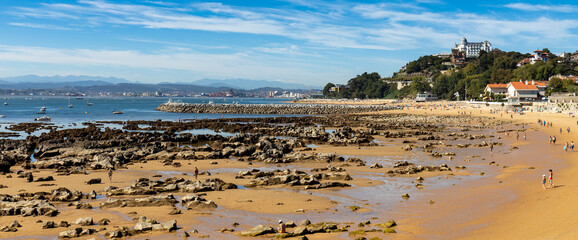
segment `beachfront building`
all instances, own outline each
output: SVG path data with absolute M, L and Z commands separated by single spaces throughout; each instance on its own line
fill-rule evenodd
M 519 67 L 523 66 L 527 64 L 534 64 L 541 61 L 546 62 L 549 60 L 549 53 L 544 52 L 541 50 L 536 50 L 532 56 L 528 58 L 526 58 L 520 61 L 517 65 Z
M 490 42 L 489 41 L 477 42 L 468 42 L 466 38 L 464 37 L 461 42 L 460 44 L 455 44 L 454 48 L 451 50 L 457 50 L 458 52 L 462 52 L 464 53 L 466 58 L 478 57 L 481 50 L 488 52 L 492 51 L 492 46 Z
M 501 84 L 497 83 L 495 84 L 487 84 L 486 88 L 485 88 L 484 92 L 491 94 L 501 94 L 506 95 L 508 91 L 508 84 Z
M 521 81 L 517 82 L 511 82 L 507 84 L 507 91 L 508 89 L 507 96 L 508 100 L 512 102 L 517 102 L 525 100 L 534 100 L 538 98 L 539 96 L 539 91 L 537 86 L 535 85 L 528 85 Z
M 422 93 L 417 93 L 416 98 L 416 102 L 421 102 L 432 101 L 437 100 L 437 96 L 434 94 L 430 92 L 420 92 Z

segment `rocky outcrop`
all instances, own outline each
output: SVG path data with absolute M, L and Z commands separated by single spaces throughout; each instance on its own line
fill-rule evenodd
M 419 166 L 411 165 L 404 168 L 400 169 L 389 170 L 388 173 L 391 174 L 415 174 L 424 171 L 432 172 L 435 171 L 453 171 L 445 164 L 443 164 L 439 166 L 425 166 L 417 165 Z
M 101 203 L 100 206 L 103 209 L 119 207 L 147 207 L 170 206 L 174 206 L 179 201 L 171 194 L 167 195 L 150 196 L 145 198 L 125 199 L 109 199 L 105 202 Z

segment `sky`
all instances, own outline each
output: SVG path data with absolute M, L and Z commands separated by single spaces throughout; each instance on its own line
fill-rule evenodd
M 362 72 L 377 72 L 383 77 L 389 77 L 408 62 L 421 56 L 447 52 L 465 36 L 470 42 L 490 41 L 493 47 L 506 51 L 531 52 L 537 49 L 548 48 L 555 54 L 578 51 L 578 1 L 468 1 L 438 0 L 363 1 L 277 0 L 227 1 L 98 0 L 1 0 L 0 11 L 0 78 L 33 74 L 41 76 L 68 75 L 111 76 L 144 83 L 175 82 L 191 82 L 203 79 L 244 79 L 278 81 L 324 87 L 327 82 L 344 83 Z

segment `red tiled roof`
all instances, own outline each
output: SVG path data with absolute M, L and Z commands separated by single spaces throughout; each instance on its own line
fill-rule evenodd
M 510 82 L 509 85 L 511 85 L 517 90 L 538 90 L 538 88 L 534 85 L 527 85 L 522 82 Z
M 487 87 L 492 88 L 507 88 L 507 84 L 501 84 L 497 83 L 495 84 L 487 84 Z

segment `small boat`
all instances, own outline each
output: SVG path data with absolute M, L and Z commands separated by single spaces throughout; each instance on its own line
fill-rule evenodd
M 50 117 L 46 116 L 41 116 L 43 117 L 38 117 L 33 120 L 37 121 L 50 121 L 51 119 Z
M 70 98 L 68 98 L 68 108 L 73 108 L 74 107 L 70 102 Z
M 5 114 L 1 114 L 0 117 L 1 118 L 5 118 L 7 116 Z
M 82 100 L 84 98 L 82 97 L 76 97 L 77 100 Z
M 8 105 L 8 103 L 6 102 L 4 102 L 4 105 Z
M 123 111 L 118 110 L 114 110 L 113 112 L 112 110 L 112 114 L 123 114 Z
M 92 102 L 88 102 L 87 105 L 88 106 L 93 106 L 93 103 Z
M 41 107 L 40 111 L 36 113 L 39 114 L 45 114 L 46 112 L 46 107 Z

